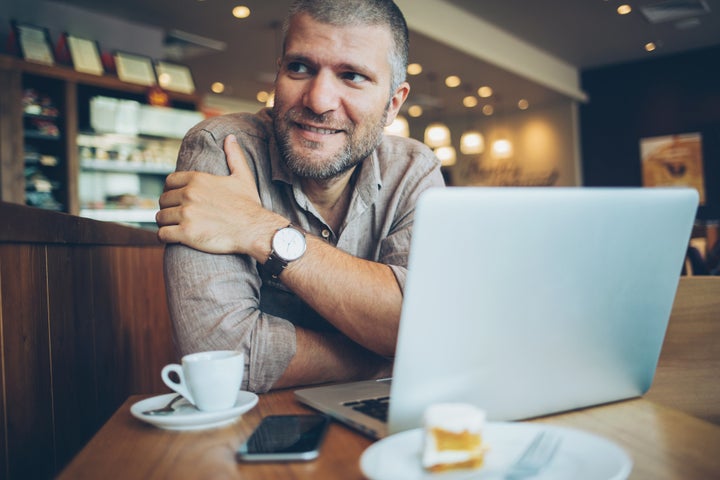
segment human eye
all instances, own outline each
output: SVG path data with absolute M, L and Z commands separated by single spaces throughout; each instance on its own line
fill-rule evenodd
M 310 71 L 309 67 L 305 64 L 301 62 L 297 61 L 291 61 L 293 62 L 288 62 L 286 68 L 289 73 L 299 75 L 304 75 L 309 73 Z
M 351 83 L 356 84 L 360 84 L 364 82 L 368 81 L 368 77 L 362 74 L 355 72 L 345 72 L 340 76 L 345 80 Z

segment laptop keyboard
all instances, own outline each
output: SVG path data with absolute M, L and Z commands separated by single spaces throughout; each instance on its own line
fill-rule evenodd
M 351 408 L 357 411 L 379 420 L 383 422 L 387 422 L 389 402 L 389 396 L 371 399 L 366 399 L 357 401 L 345 402 L 343 405 Z

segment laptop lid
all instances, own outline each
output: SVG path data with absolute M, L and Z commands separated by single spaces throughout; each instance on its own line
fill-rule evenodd
M 426 191 L 417 207 L 410 260 L 392 382 L 374 380 L 306 388 L 295 391 L 297 399 L 375 438 L 419 426 L 426 406 L 439 401 L 467 401 L 486 409 L 491 420 L 516 420 L 638 396 L 649 388 L 655 371 L 697 207 L 697 192 L 685 189 L 496 188 L 456 187 Z M 354 402 L 391 395 L 389 425 L 356 410 Z
M 651 385 L 667 326 L 698 203 L 697 191 L 691 189 L 603 188 L 498 188 L 454 187 L 430 190 L 422 196 L 417 207 L 391 391 L 389 434 L 420 426 L 423 410 L 432 403 L 446 401 L 469 402 L 485 409 L 490 420 L 517 420 L 643 395 Z

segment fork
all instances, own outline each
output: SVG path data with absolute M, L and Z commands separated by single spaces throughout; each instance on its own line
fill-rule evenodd
M 541 470 L 548 465 L 554 456 L 562 440 L 556 435 L 546 431 L 538 433 L 526 449 L 521 455 L 509 468 L 505 473 L 504 480 L 514 480 L 536 475 Z

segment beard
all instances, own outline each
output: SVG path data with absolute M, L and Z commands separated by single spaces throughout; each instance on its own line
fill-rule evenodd
M 279 151 L 288 168 L 298 177 L 325 180 L 334 178 L 356 166 L 371 154 L 381 141 L 386 116 L 390 103 L 386 105 L 382 115 L 378 118 L 364 118 L 358 123 L 335 121 L 330 114 L 318 115 L 307 109 L 289 109 L 284 111 L 283 104 L 276 99 L 272 112 L 274 132 Z M 342 130 L 347 139 L 341 148 L 324 159 L 319 157 L 322 153 L 323 143 L 300 139 L 301 145 L 294 145 L 292 130 L 298 128 L 296 124 L 307 122 L 332 130 Z M 318 155 L 314 155 L 312 151 L 318 151 Z

